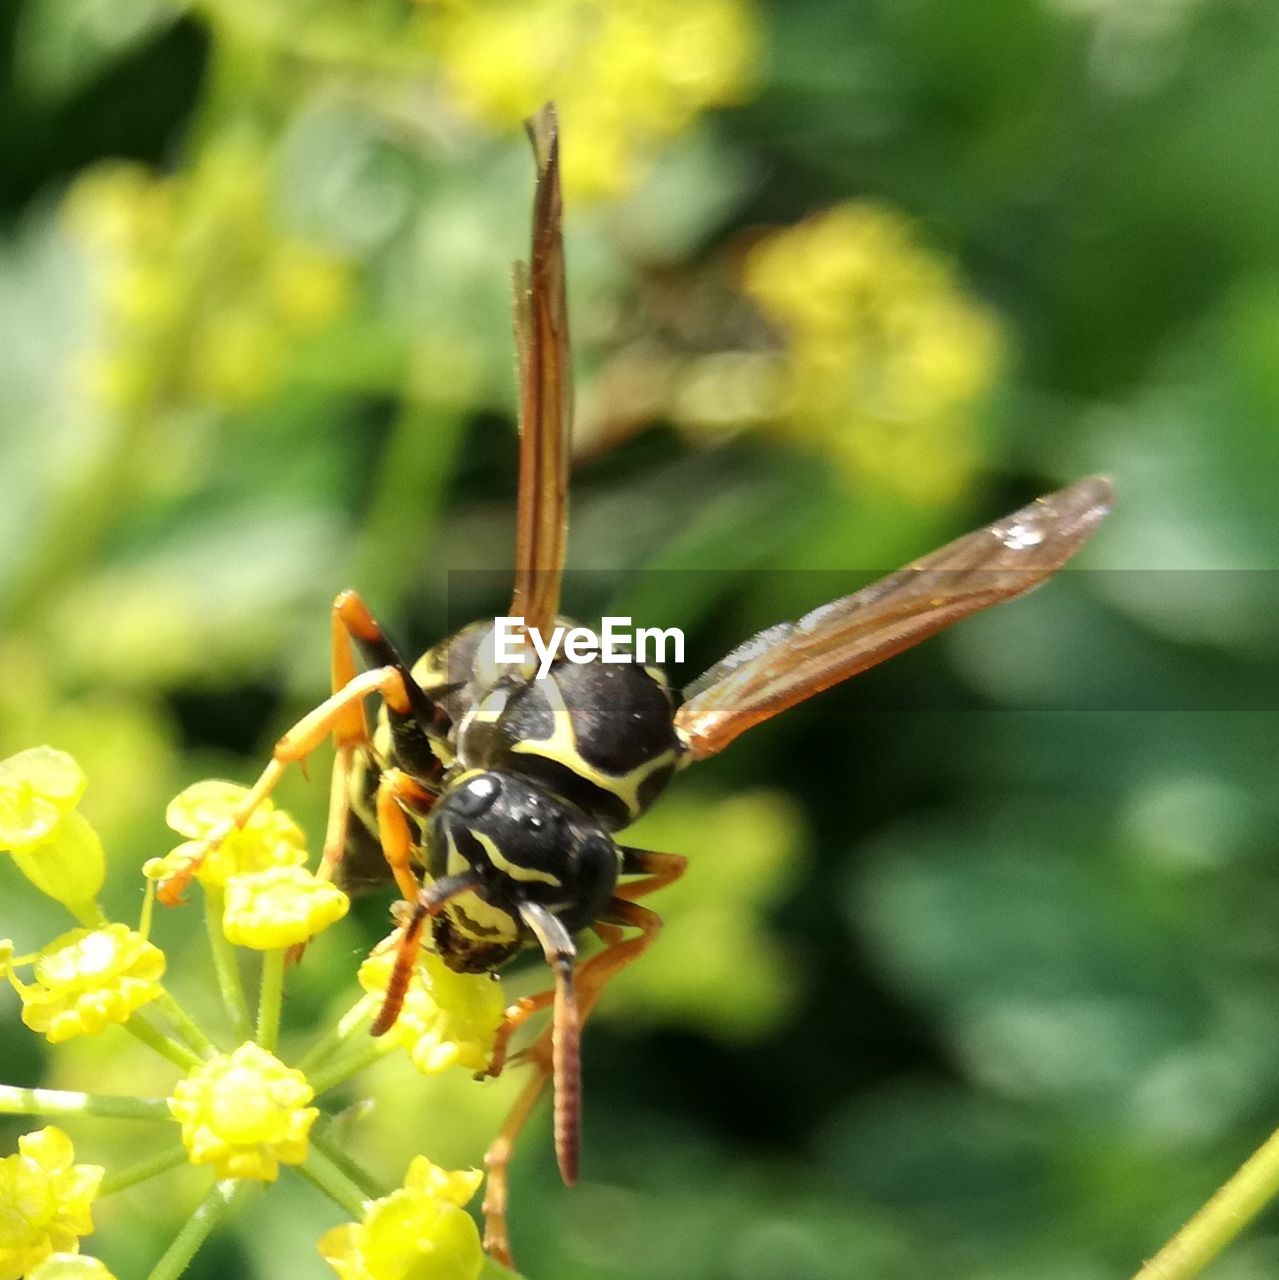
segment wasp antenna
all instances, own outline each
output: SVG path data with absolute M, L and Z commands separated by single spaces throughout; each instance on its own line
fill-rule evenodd
M 376 1037 L 385 1034 L 398 1019 L 417 958 L 423 928 L 427 919 L 435 915 L 453 898 L 476 887 L 479 881 L 478 874 L 472 870 L 458 874 L 444 877 L 421 890 L 411 916 L 404 928 L 398 944 L 395 964 L 389 980 L 383 1005 L 370 1027 L 370 1034 Z
M 554 1131 L 557 1160 L 563 1181 L 568 1186 L 574 1185 L 578 1177 L 581 1127 L 580 1022 L 574 979 L 575 943 L 562 921 L 546 908 L 536 903 L 521 903 L 521 917 L 541 944 L 547 962 L 554 971 L 556 984 L 552 1029 L 552 1046 L 554 1085 Z

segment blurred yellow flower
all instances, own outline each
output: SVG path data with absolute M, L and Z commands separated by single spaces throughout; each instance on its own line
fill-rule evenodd
M 220 1055 L 193 1068 L 176 1086 L 168 1107 L 182 1126 L 182 1140 L 192 1164 L 213 1164 L 218 1177 L 275 1181 L 280 1164 L 300 1164 L 307 1156 L 309 1131 L 319 1112 L 309 1105 L 314 1093 L 302 1072 L 285 1066 L 272 1053 L 248 1041 L 229 1054 Z
M 76 805 L 84 792 L 87 781 L 77 762 L 66 753 L 44 745 L 25 750 L 0 762 L 0 849 L 25 850 L 50 838 L 63 819 Z
M 0 762 L 0 848 L 9 850 L 22 873 L 43 893 L 81 915 L 90 909 L 105 877 L 105 858 L 100 839 L 90 824 L 75 809 L 87 782 L 77 762 L 68 754 L 49 747 L 35 747 Z
M 100 1166 L 75 1164 L 72 1142 L 62 1130 L 51 1126 L 18 1138 L 19 1152 L 0 1159 L 0 1280 L 20 1280 L 52 1254 L 77 1252 L 79 1237 L 93 1232 L 90 1207 L 104 1172 Z
M 477 1280 L 484 1262 L 477 1226 L 462 1207 L 475 1193 L 483 1176 L 478 1170 L 446 1172 L 419 1155 L 410 1164 L 403 1187 L 368 1204 L 362 1223 L 342 1225 L 326 1233 L 317 1244 L 321 1255 L 343 1280 Z
M 418 1071 L 432 1075 L 455 1065 L 482 1072 L 488 1065 L 505 1008 L 501 985 L 492 974 L 454 973 L 434 952 L 423 951 L 411 979 L 400 1015 L 386 1039 L 404 1046 Z M 376 951 L 361 965 L 357 980 L 366 991 L 377 997 L 384 997 L 395 959 L 394 950 Z
M 295 340 L 328 324 L 344 309 L 348 292 L 348 267 L 332 253 L 278 228 L 272 215 L 270 154 L 252 140 L 224 137 L 205 149 L 192 166 L 165 177 L 135 164 L 114 163 L 89 170 L 70 188 L 64 208 L 66 226 L 86 251 L 99 332 L 96 345 L 84 362 L 94 390 L 117 412 L 139 411 L 186 398 L 227 408 L 247 404 L 272 391 L 280 379 Z
M 11 972 L 9 976 L 22 1001 L 22 1019 L 29 1028 L 45 1035 L 50 1043 L 58 1043 L 82 1035 L 99 1034 L 109 1023 L 125 1024 L 134 1011 L 158 997 L 166 962 L 161 951 L 139 934 L 121 923 L 94 930 L 76 929 L 64 934 L 41 949 L 35 958 L 34 983 L 23 983 Z
M 33 1271 L 29 1273 L 28 1280 L 115 1280 L 114 1276 L 100 1260 L 88 1256 L 61 1252 L 51 1255 Z
M 754 7 L 748 0 L 479 0 L 475 3 L 434 0 L 440 53 L 449 86 L 463 109 L 504 129 L 533 114 L 546 101 L 554 98 L 566 123 L 562 166 L 564 186 L 572 199 L 612 196 L 634 185 L 663 141 L 683 130 L 706 108 L 739 101 L 748 94 L 760 39 Z
M 824 445 L 851 476 L 887 487 L 923 503 L 948 500 L 962 487 L 977 462 L 978 408 L 997 377 L 1001 347 L 997 322 L 989 310 L 962 290 L 950 263 L 921 244 L 910 221 L 896 211 L 869 203 L 848 203 L 760 239 L 745 263 L 744 287 L 783 334 L 788 364 L 781 393 L 780 415 L 793 433 Z
M 194 856 L 202 859 L 196 874 L 203 885 L 217 887 L 225 886 L 232 877 L 280 866 L 298 866 L 306 861 L 305 835 L 293 820 L 267 797 L 257 806 L 242 828 L 232 830 L 210 851 L 204 842 L 232 819 L 233 814 L 249 793 L 248 788 L 218 780 L 203 780 L 188 787 L 170 802 L 166 810 L 166 823 L 179 834 L 190 838 L 163 858 L 151 859 L 143 869 L 149 879 L 162 879 L 183 869 Z
M 260 950 L 293 946 L 305 942 L 347 914 L 350 905 L 348 895 L 331 882 L 322 881 L 301 866 L 284 865 L 232 876 L 227 882 L 222 924 L 225 937 L 234 944 Z

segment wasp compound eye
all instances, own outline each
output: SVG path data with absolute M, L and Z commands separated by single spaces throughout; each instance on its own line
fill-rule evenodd
M 484 774 L 470 780 L 454 791 L 450 797 L 450 804 L 454 812 L 460 817 L 469 818 L 477 817 L 487 812 L 493 805 L 501 793 L 500 781 L 493 774 Z

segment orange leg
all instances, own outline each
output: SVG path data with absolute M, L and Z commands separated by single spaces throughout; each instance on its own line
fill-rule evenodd
M 687 859 L 681 855 L 625 848 L 623 852 L 623 874 L 640 874 L 646 878 L 619 887 L 615 897 L 629 900 L 650 894 L 679 878 L 687 867 Z M 495 1077 L 500 1075 L 507 1061 L 509 1042 L 515 1032 L 534 1015 L 552 1004 L 555 991 L 551 989 L 520 998 L 506 1009 L 488 1069 L 476 1078 Z M 620 926 L 601 921 L 591 927 L 609 949 L 621 943 L 623 931 Z M 579 971 L 578 983 L 594 963 L 594 959 L 586 961 Z
M 350 811 L 350 786 L 356 753 L 367 748 L 370 737 L 363 705 L 353 704 L 342 709 L 334 719 L 333 738 L 336 753 L 331 785 L 326 833 L 318 875 L 322 879 L 331 879 L 345 852 L 347 827 Z M 349 685 L 358 674 L 352 646 L 352 635 L 361 633 L 355 629 L 363 619 L 348 619 L 352 599 L 359 604 L 359 598 L 350 592 L 343 592 L 335 600 L 331 609 L 331 692 L 335 694 Z M 376 628 L 370 616 L 368 621 Z M 360 602 L 360 609 L 367 614 Z
M 258 805 L 272 792 L 289 764 L 304 760 L 337 726 L 350 724 L 349 712 L 370 695 L 379 694 L 389 706 L 408 714 L 409 704 L 403 676 L 396 667 L 382 667 L 356 675 L 347 684 L 302 718 L 277 741 L 273 755 L 246 797 L 231 816 L 203 839 L 184 867 L 161 882 L 158 895 L 167 906 L 177 905 L 185 888 L 207 854 L 235 830 L 245 825 Z
M 577 968 L 576 983 L 579 1024 L 584 1024 L 609 981 L 646 951 L 661 930 L 661 917 L 632 900 L 653 892 L 678 878 L 687 866 L 685 857 L 625 848 L 622 874 L 639 874 L 645 878 L 620 888 L 593 929 L 605 941 L 606 947 Z M 486 1251 L 503 1265 L 512 1266 L 506 1214 L 509 1202 L 509 1167 L 516 1140 L 553 1073 L 554 1027 L 547 1027 L 520 1056 L 533 1065 L 533 1075 L 486 1154 L 487 1179 L 484 1206 Z M 549 991 L 517 1002 L 509 1008 L 500 1032 L 490 1073 L 500 1072 L 511 1033 L 536 1012 L 550 1004 L 555 993 Z M 624 930 L 637 929 L 639 935 L 625 939 Z
M 429 809 L 435 797 L 401 769 L 392 768 L 385 771 L 379 779 L 376 797 L 376 807 L 379 837 L 386 860 L 390 866 L 403 899 L 411 904 L 418 899 L 420 885 L 412 866 L 414 843 L 412 829 L 402 804 L 421 809 Z
M 477 1074 L 477 1079 L 496 1078 L 502 1073 L 507 1059 L 510 1040 L 515 1032 L 530 1018 L 553 1003 L 555 992 L 552 988 L 533 995 L 521 997 L 505 1010 L 488 1067 L 485 1071 Z
M 501 1130 L 487 1150 L 484 1160 L 487 1172 L 485 1194 L 482 1207 L 485 1224 L 483 1245 L 487 1254 L 505 1267 L 514 1268 L 507 1225 L 507 1212 L 509 1201 L 509 1165 L 516 1140 L 534 1107 L 551 1078 L 550 1060 L 540 1065 L 519 1096 Z

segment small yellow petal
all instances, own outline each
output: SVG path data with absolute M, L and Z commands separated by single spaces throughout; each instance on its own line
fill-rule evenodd
M 76 810 L 65 814 L 49 836 L 40 842 L 12 852 L 15 863 L 26 877 L 45 895 L 74 910 L 94 900 L 105 879 L 105 855 L 99 836 L 87 820 Z
M 0 849 L 21 851 L 50 839 L 68 813 L 72 811 L 82 795 L 86 785 L 85 776 L 73 756 L 45 745 L 25 750 L 0 762 Z
M 19 1280 L 55 1253 L 73 1252 L 78 1246 L 78 1238 L 93 1231 L 90 1207 L 105 1170 L 98 1166 L 74 1164 L 74 1147 L 64 1132 L 53 1126 L 19 1137 L 19 1152 L 0 1160 L 0 1280 Z
M 286 947 L 305 942 L 347 914 L 350 905 L 348 895 L 330 882 L 320 880 L 300 866 L 276 866 L 260 871 L 231 876 L 227 882 L 223 921 L 224 936 L 234 944 L 262 950 Z
M 22 1002 L 23 1022 L 55 1044 L 81 1035 L 98 1033 L 111 1023 L 125 1024 L 136 1010 L 161 995 L 160 981 L 166 965 L 162 951 L 123 924 L 112 924 L 97 930 L 76 929 L 62 935 L 36 953 L 34 980 L 29 984 L 14 982 Z
M 461 1206 L 475 1193 L 482 1176 L 478 1171 L 448 1173 L 419 1156 L 411 1164 L 403 1187 L 367 1205 L 362 1223 L 344 1225 L 327 1232 L 317 1244 L 320 1254 L 343 1280 L 476 1280 L 484 1262 L 477 1225 Z
M 28 1280 L 115 1280 L 114 1276 L 100 1260 L 84 1255 L 60 1252 L 50 1256 L 29 1274 Z
M 436 1074 L 456 1064 L 477 1072 L 487 1068 L 505 1006 L 501 985 L 493 974 L 455 974 L 434 952 L 423 952 L 407 989 L 401 1013 L 389 1034 L 408 1051 L 415 1067 L 425 1074 Z M 359 969 L 358 980 L 367 992 L 384 997 L 395 959 L 394 950 L 375 950 Z

